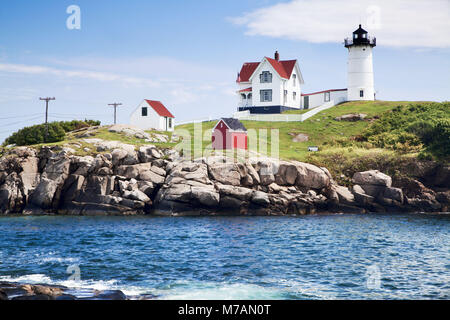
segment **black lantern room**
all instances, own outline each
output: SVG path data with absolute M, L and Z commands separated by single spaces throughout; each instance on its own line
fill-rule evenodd
M 362 28 L 360 24 L 358 29 L 353 32 L 352 39 L 346 38 L 345 41 L 345 47 L 348 47 L 360 45 L 369 45 L 372 47 L 376 46 L 376 38 L 372 37 L 373 38 L 369 37 L 368 32 Z

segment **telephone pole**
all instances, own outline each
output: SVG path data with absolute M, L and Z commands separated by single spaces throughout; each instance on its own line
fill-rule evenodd
M 47 141 L 48 133 L 48 105 L 49 101 L 55 100 L 55 97 L 51 98 L 49 97 L 45 97 L 47 98 L 39 98 L 39 100 L 44 101 L 46 101 L 46 105 L 45 122 L 46 129 L 44 141 L 45 142 Z
M 114 106 L 114 124 L 116 124 L 116 111 L 117 107 L 122 105 L 122 103 L 112 103 L 107 105 L 112 106 Z

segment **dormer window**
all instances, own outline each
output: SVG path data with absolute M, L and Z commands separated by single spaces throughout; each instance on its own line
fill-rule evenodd
M 260 75 L 260 82 L 263 83 L 272 83 L 272 74 L 268 71 L 263 71 Z

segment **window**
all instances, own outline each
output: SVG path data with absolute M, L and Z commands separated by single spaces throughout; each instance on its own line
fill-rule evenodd
M 296 74 L 293 74 L 293 84 L 295 87 L 296 83 Z
M 249 93 L 247 98 L 250 99 L 252 99 L 252 93 Z
M 325 92 L 324 95 L 324 100 L 325 102 L 329 102 L 330 100 L 330 92 Z
M 366 38 L 366 34 L 362 34 L 362 38 Z
M 260 90 L 260 101 L 263 102 L 271 102 L 272 100 L 272 90 L 270 89 L 266 90 Z
M 286 90 L 284 90 L 284 96 L 287 96 L 288 95 L 288 91 Z
M 360 97 L 364 97 L 364 90 L 360 90 Z
M 246 95 L 245 94 L 241 94 L 242 99 L 245 100 L 246 99 Z
M 142 116 L 147 116 L 148 115 L 148 111 L 147 107 L 142 107 Z
M 169 122 L 168 127 L 171 128 L 172 128 L 172 118 L 169 118 Z
M 293 92 L 293 99 L 295 102 L 296 98 L 296 92 Z
M 263 83 L 272 83 L 272 74 L 268 71 L 263 71 L 260 75 L 260 82 Z

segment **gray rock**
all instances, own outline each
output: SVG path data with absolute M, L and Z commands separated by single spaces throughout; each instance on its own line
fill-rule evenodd
M 240 184 L 241 176 L 239 171 L 239 167 L 234 163 L 213 163 L 208 166 L 208 171 L 213 179 L 224 184 L 239 186 Z
M 10 154 L 14 154 L 21 158 L 34 157 L 38 156 L 37 155 L 36 151 L 34 149 L 27 147 L 21 146 L 23 147 L 17 147 L 9 151 Z
M 191 186 L 184 184 L 177 184 L 175 185 L 169 187 L 171 188 L 164 188 L 160 189 L 156 198 L 158 203 L 164 201 L 162 200 L 170 201 L 185 202 L 189 202 L 192 197 Z
M 355 184 L 362 185 L 374 185 L 387 187 L 391 187 L 392 183 L 392 178 L 387 175 L 377 170 L 370 170 L 368 171 L 355 173 L 353 177 L 353 181 Z
M 151 169 L 150 170 L 155 173 L 159 175 L 164 177 L 166 175 L 166 171 L 160 167 L 152 165 Z
M 146 162 L 150 162 L 155 159 L 160 159 L 163 155 L 158 151 L 154 145 L 146 145 L 148 146 L 143 146 L 139 148 L 138 155 L 140 161 L 145 163 Z
M 136 190 L 132 191 L 125 191 L 122 193 L 122 197 L 128 199 L 140 201 L 146 203 L 151 203 L 151 201 L 149 197 L 143 192 L 139 190 Z
M 352 192 L 354 196 L 355 202 L 359 205 L 365 207 L 370 205 L 374 203 L 375 198 L 371 196 L 366 194 L 364 190 L 358 185 L 354 185 L 353 188 Z
M 219 204 L 220 196 L 212 186 L 204 185 L 206 186 L 200 187 L 191 187 L 191 192 L 192 198 L 196 199 L 197 200 L 203 205 L 211 207 L 216 206 Z
M 40 179 L 40 175 L 38 171 L 39 161 L 37 157 L 30 156 L 21 161 L 22 173 L 21 171 L 19 175 L 22 182 L 22 189 L 25 196 L 28 197 L 34 190 L 38 184 Z
M 360 186 L 365 192 L 367 194 L 375 198 L 383 195 L 384 191 L 387 188 L 384 186 L 379 185 L 361 184 Z
M 152 171 L 148 170 L 148 171 L 141 172 L 139 175 L 139 179 L 145 181 L 151 182 L 154 184 L 163 184 L 165 180 L 165 178 L 164 177 L 159 175 Z
M 339 199 L 339 202 L 345 204 L 351 205 L 354 204 L 355 200 L 355 198 L 354 194 L 350 192 L 348 188 L 341 186 L 336 186 L 335 189 Z
M 287 185 L 291 186 L 294 185 L 297 178 L 297 171 L 298 173 L 297 167 L 293 164 L 288 162 L 282 161 L 281 161 L 279 166 L 279 170 L 275 176 L 275 182 L 279 185 Z
M 248 201 L 251 197 L 253 193 L 253 190 L 246 188 L 234 186 L 229 185 L 217 184 L 217 188 L 221 196 L 226 196 L 231 197 L 242 200 L 243 201 Z
M 385 198 L 394 200 L 400 203 L 403 203 L 403 194 L 402 189 L 398 188 L 395 188 L 389 187 L 384 189 L 383 196 Z
M 252 196 L 251 201 L 261 206 L 266 206 L 270 204 L 270 202 L 268 194 L 260 191 L 255 191 Z
M 327 173 L 318 167 L 311 164 L 300 162 L 295 161 L 294 164 L 296 165 L 297 171 L 296 185 L 298 186 L 315 189 L 320 189 L 329 187 L 331 183 L 330 179 L 327 174 Z
M 355 114 L 357 113 L 351 113 L 353 114 L 348 114 L 340 116 L 335 118 L 336 121 L 353 121 L 351 122 L 357 121 L 364 120 L 364 118 L 368 115 L 363 113 Z
M 122 160 L 128 156 L 128 152 L 122 149 L 114 149 L 111 154 L 112 158 L 112 161 L 113 165 L 118 165 L 120 162 Z
M 140 191 L 144 192 L 148 197 L 151 197 L 155 189 L 155 187 L 153 183 L 148 181 L 139 181 L 138 183 L 138 187 Z

